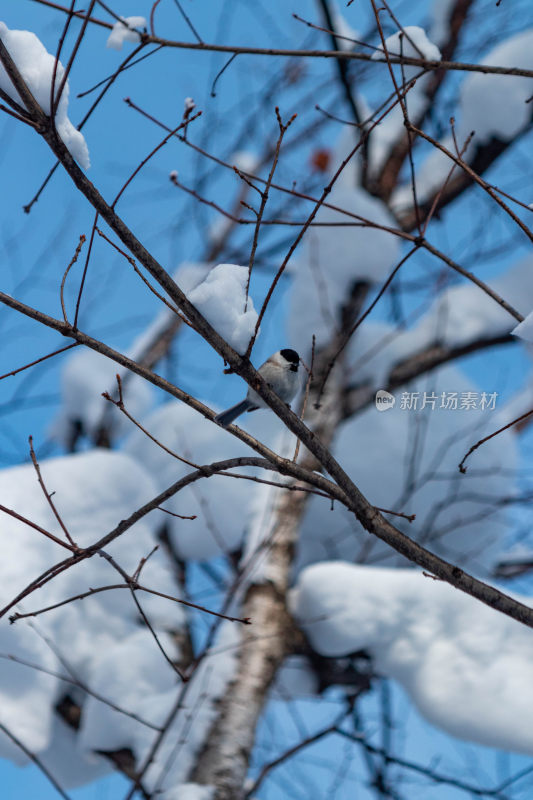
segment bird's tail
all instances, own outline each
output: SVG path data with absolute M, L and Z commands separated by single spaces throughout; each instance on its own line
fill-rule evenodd
M 246 411 L 250 409 L 251 405 L 249 399 L 245 399 L 235 405 L 222 412 L 215 417 L 213 420 L 224 427 L 228 427 L 236 418 Z

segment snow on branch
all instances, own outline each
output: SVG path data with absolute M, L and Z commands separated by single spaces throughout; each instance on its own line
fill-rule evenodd
M 313 647 L 322 655 L 341 657 L 362 649 L 371 653 L 376 671 L 401 683 L 421 712 L 429 721 L 456 737 L 507 750 L 533 754 L 531 719 L 533 712 L 533 691 L 530 679 L 530 667 L 533 657 L 533 639 L 525 628 L 486 607 L 481 607 L 469 597 L 419 571 L 364 567 L 342 562 L 328 562 L 308 567 L 300 576 L 291 598 L 291 610 L 303 627 Z M 521 597 L 523 603 L 533 605 L 530 597 Z
M 59 667 L 55 653 L 67 658 L 76 684 L 88 687 L 99 696 L 89 695 L 95 705 L 93 711 L 86 692 L 80 694 L 80 703 L 87 703 L 83 726 L 93 724 L 95 714 L 106 717 L 106 744 L 121 746 L 126 732 L 132 728 L 132 719 L 118 713 L 116 707 L 128 706 L 130 697 L 138 696 L 128 710 L 149 722 L 150 712 L 138 709 L 139 699 L 175 685 L 175 674 L 162 658 L 147 628 L 139 628 L 138 615 L 129 592 L 99 592 L 39 617 L 30 627 L 24 620 L 10 626 L 5 619 L 0 629 L 0 652 L 9 654 L 16 660 L 1 667 L 4 678 L 0 690 L 4 723 L 34 752 L 52 759 L 51 748 L 64 746 L 54 742 L 59 721 L 54 719 L 55 702 L 69 689 L 57 674 Z M 88 453 L 42 461 L 40 469 L 48 492 L 54 492 L 54 505 L 75 542 L 83 548 L 138 506 L 138 502 L 155 494 L 155 487 L 145 470 L 124 454 L 96 450 Z M 2 579 L 1 604 L 7 604 L 27 582 L 50 567 L 59 556 L 57 544 L 20 520 L 2 514 L 3 545 L 8 565 Z M 48 499 L 38 486 L 33 464 L 0 471 L 0 494 L 13 509 L 23 509 L 25 515 L 44 529 L 57 530 L 57 521 Z M 50 581 L 34 595 L 34 602 L 46 606 L 60 601 L 84 589 L 115 581 L 114 574 L 100 559 L 90 559 Z M 110 544 L 109 551 L 131 575 L 157 543 L 155 517 L 139 520 L 133 535 Z M 167 651 L 177 656 L 174 642 L 166 631 L 179 629 L 184 623 L 184 613 L 179 606 L 149 593 L 141 598 L 142 606 Z M 143 567 L 143 580 L 160 591 L 176 594 L 177 588 L 170 566 L 160 551 L 155 551 Z M 54 763 L 54 773 L 62 783 L 71 785 L 74 779 L 66 759 L 64 765 Z M 19 668 L 20 658 L 52 670 L 52 675 L 36 670 Z M 12 745 L 2 738 L 2 756 L 12 757 Z M 22 612 L 30 609 L 22 602 L 17 609 Z M 47 639 L 54 642 L 53 652 L 46 643 Z M 69 731 L 70 740 L 76 731 Z
M 402 30 L 397 32 L 386 38 L 385 43 L 386 53 L 391 56 L 414 58 L 421 58 L 430 61 L 438 61 L 442 58 L 439 48 L 430 41 L 425 31 L 421 28 L 417 26 L 406 26 Z M 421 70 L 416 67 L 405 67 L 405 79 L 409 80 Z M 384 48 L 380 45 L 377 50 L 372 54 L 372 60 L 384 60 Z
M 131 17 L 122 18 L 115 23 L 106 43 L 107 47 L 117 50 L 121 50 L 124 42 L 140 43 L 141 35 L 135 28 L 144 28 L 146 25 L 146 19 L 141 16 L 129 16 Z
M 51 83 L 53 78 L 56 58 L 48 52 L 35 34 L 24 30 L 9 30 L 4 23 L 0 21 L 0 38 L 9 52 L 25 82 L 35 98 L 46 114 L 50 114 Z M 89 153 L 86 142 L 80 131 L 76 129 L 68 117 L 69 85 L 67 81 L 61 95 L 55 116 L 55 125 L 57 132 L 72 155 L 85 170 L 90 167 Z M 21 99 L 1 63 L 0 66 L 0 88 L 19 104 Z M 58 61 L 55 76 L 55 89 L 59 88 L 64 75 L 64 66 Z
M 220 264 L 211 271 L 202 283 L 187 294 L 189 300 L 220 335 L 239 353 L 244 353 L 253 334 L 258 317 L 251 299 L 246 297 L 246 289 L 248 281 L 248 268 L 231 264 Z

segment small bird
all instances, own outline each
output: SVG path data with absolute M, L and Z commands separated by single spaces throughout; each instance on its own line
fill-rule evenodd
M 299 377 L 298 373 L 300 358 L 297 352 L 291 349 L 283 349 L 271 355 L 265 363 L 257 371 L 276 394 L 285 402 L 289 404 L 295 396 L 299 387 Z M 235 405 L 217 415 L 213 420 L 224 427 L 228 426 L 242 413 L 268 407 L 261 397 L 251 388 L 249 388 L 246 398 Z

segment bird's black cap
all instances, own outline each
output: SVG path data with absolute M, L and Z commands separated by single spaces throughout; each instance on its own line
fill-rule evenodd
M 298 353 L 292 349 L 280 349 L 280 354 L 288 361 L 295 364 L 298 364 L 300 360 Z

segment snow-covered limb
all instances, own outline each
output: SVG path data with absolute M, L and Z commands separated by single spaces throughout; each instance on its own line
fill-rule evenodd
M 145 28 L 146 24 L 146 19 L 141 16 L 129 16 L 131 17 L 122 18 L 114 24 L 112 30 L 107 39 L 106 46 L 116 50 L 121 50 L 124 42 L 138 43 L 141 38 L 140 33 L 134 28 Z
M 390 56 L 405 56 L 409 58 L 422 58 L 431 61 L 438 61 L 442 58 L 439 48 L 431 42 L 426 33 L 423 29 L 417 26 L 407 26 L 386 38 L 384 48 L 381 44 L 376 51 L 372 54 L 372 60 L 385 60 L 385 51 Z M 405 67 L 405 80 L 408 81 L 420 71 L 415 67 Z
M 533 711 L 533 693 L 529 679 L 529 669 L 533 654 L 533 640 L 525 628 L 485 607 L 481 608 L 468 597 L 421 573 L 411 570 L 370 568 L 342 562 L 317 563 L 303 571 L 291 596 L 291 609 L 317 651 L 323 655 L 340 656 L 363 649 L 371 653 L 377 673 L 399 681 L 426 718 L 452 735 L 502 749 L 533 754 L 533 738 L 530 722 Z M 531 606 L 531 598 L 522 596 L 521 601 Z
M 5 24 L 0 21 L 0 39 L 5 46 L 32 94 L 46 114 L 50 114 L 51 83 L 56 62 L 55 57 L 49 53 L 34 33 L 22 30 L 9 30 Z M 57 132 L 72 155 L 84 169 L 90 168 L 89 152 L 83 135 L 77 130 L 68 117 L 69 85 L 68 80 L 62 92 L 55 116 L 55 125 Z M 18 103 L 24 102 L 14 85 L 4 66 L 0 62 L 0 88 Z M 64 66 L 58 61 L 55 76 L 55 90 L 59 87 L 64 76 Z
M 246 288 L 248 280 L 248 268 L 231 264 L 220 264 L 209 272 L 204 281 L 188 292 L 188 299 L 220 335 L 224 339 L 239 353 L 244 353 L 253 334 L 258 317 L 251 298 L 246 299 Z
M 109 735 L 124 727 L 124 717 L 103 703 L 100 697 L 122 705 L 109 685 L 109 672 L 102 666 L 113 643 L 114 649 L 114 674 L 119 684 L 135 695 L 138 680 L 143 681 L 148 695 L 160 685 L 162 674 L 152 669 L 127 678 L 133 644 L 142 633 L 141 649 L 158 664 L 158 670 L 168 671 L 167 680 L 174 684 L 174 674 L 163 661 L 147 631 L 139 631 L 135 608 L 125 591 L 92 596 L 77 604 L 71 604 L 42 617 L 30 627 L 23 621 L 11 627 L 5 617 L 0 627 L 0 651 L 56 671 L 64 671 L 64 665 L 59 666 L 54 651 L 67 660 L 75 683 L 88 686 L 96 696 L 80 693 L 80 703 L 113 717 L 113 727 L 108 726 Z M 96 536 L 131 511 L 139 500 L 152 494 L 154 487 L 148 474 L 129 457 L 107 451 L 93 452 L 41 462 L 41 469 L 48 491 L 55 491 L 54 501 L 74 540 L 82 547 L 91 544 Z M 2 684 L 4 721 L 47 765 L 53 757 L 51 751 L 58 722 L 54 713 L 55 703 L 68 689 L 60 678 L 7 663 L 2 667 L 5 678 Z M 57 557 L 57 545 L 17 520 L 3 516 L 4 546 L 10 569 L 3 572 L 1 605 L 9 601 L 29 579 L 48 567 Z M 38 489 L 32 465 L 0 471 L 0 492 L 16 508 L 24 508 L 28 516 L 43 527 L 54 529 L 55 519 L 43 493 Z M 34 601 L 44 606 L 78 593 L 80 587 L 97 586 L 112 576 L 99 558 L 80 564 L 75 571 L 66 571 L 39 591 Z M 156 544 L 156 520 L 148 518 L 137 523 L 134 536 L 128 541 L 121 539 L 110 545 L 110 551 L 127 570 L 133 572 L 140 561 Z M 178 630 L 184 622 L 183 612 L 160 598 L 147 595 L 142 601 L 143 607 L 164 640 L 167 636 L 163 629 Z M 142 579 L 161 590 L 176 593 L 176 583 L 162 553 L 158 551 L 146 563 Z M 63 769 L 54 764 L 54 774 L 66 785 L 73 785 L 66 759 Z M 23 693 L 29 697 L 28 710 L 20 716 L 20 703 Z M 96 775 L 106 767 L 95 761 Z M 55 643 L 53 652 L 45 642 L 48 638 Z M 173 645 L 169 636 L 165 643 L 172 652 Z M 131 727 L 132 720 L 129 716 L 126 728 Z

